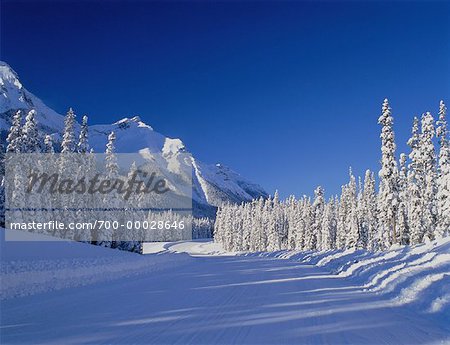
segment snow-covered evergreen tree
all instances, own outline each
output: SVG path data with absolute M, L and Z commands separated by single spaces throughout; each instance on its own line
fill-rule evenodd
M 359 235 L 360 235 L 359 228 L 358 213 L 357 200 L 357 191 L 356 180 L 351 170 L 350 171 L 350 181 L 348 185 L 347 192 L 347 200 L 349 209 L 346 215 L 346 223 L 347 229 L 345 241 L 345 248 L 352 249 L 356 249 L 358 245 L 360 240 Z
M 64 123 L 65 124 L 63 134 L 63 139 L 61 145 L 61 153 L 71 153 L 75 152 L 75 139 L 74 128 L 76 115 L 70 107 L 66 115 Z
M 282 202 L 278 202 L 278 206 L 279 210 L 278 212 L 279 224 L 278 235 L 279 233 L 280 249 L 284 249 L 288 248 L 288 221 L 287 217 L 288 213 L 288 208 L 289 206 L 286 199 L 286 201 Z
M 251 211 L 253 206 L 254 208 L 254 202 L 250 203 L 247 203 L 243 205 L 242 214 L 243 219 L 242 220 L 242 228 L 243 226 L 242 235 L 242 249 L 240 250 L 247 251 L 250 249 L 250 240 L 251 234 L 252 219 Z
M 5 227 L 5 177 L 6 176 L 2 175 L 0 177 L 0 225 L 1 227 Z
M 111 132 L 108 136 L 108 141 L 106 147 L 105 155 L 106 165 L 106 170 L 108 177 L 112 178 L 113 179 L 117 178 L 119 171 L 118 163 L 117 162 L 117 158 L 115 154 L 115 144 L 116 136 L 114 132 Z
M 224 241 L 223 233 L 222 232 L 224 228 L 223 227 L 223 207 L 219 206 L 216 213 L 216 217 L 214 225 L 214 232 L 213 236 L 216 243 L 223 243 Z
M 243 220 L 243 206 L 241 205 L 235 205 L 234 209 L 233 226 L 233 244 L 232 251 L 238 252 L 243 250 L 243 226 L 242 228 Z
M 51 136 L 50 135 L 46 135 L 44 139 L 44 145 L 43 152 L 46 153 L 54 154 L 55 153 L 53 144 L 53 140 Z
M 12 123 L 6 140 L 8 144 L 6 151 L 8 153 L 16 153 L 21 152 L 22 140 L 22 114 L 19 109 L 14 115 L 12 119 Z
M 268 205 L 266 211 L 266 215 L 268 219 L 268 226 L 267 247 L 267 251 L 275 251 L 280 250 L 280 241 L 279 230 L 280 226 L 279 207 L 279 200 L 278 191 L 276 191 L 272 200 L 269 196 L 268 201 Z
M 398 173 L 395 155 L 396 146 L 395 141 L 395 137 L 393 127 L 393 118 L 391 114 L 391 109 L 388 100 L 385 98 L 382 108 L 382 113 L 378 120 L 382 127 L 380 138 L 382 143 L 381 150 L 382 154 L 381 163 L 381 169 L 379 172 L 380 181 L 379 192 L 379 221 L 380 243 L 381 249 L 386 249 L 397 240 L 397 228 L 396 219 L 398 207 Z
M 425 235 L 430 240 L 434 238 L 434 233 L 437 223 L 437 202 L 436 198 L 437 188 L 437 178 L 436 155 L 433 140 L 435 133 L 433 117 L 429 111 L 422 116 L 422 129 L 419 144 L 420 155 L 424 172 L 424 178 L 425 186 L 423 196 L 423 210 L 424 214 L 423 221 Z
M 320 186 L 315 191 L 314 203 L 306 196 L 297 201 L 293 195 L 283 201 L 279 200 L 277 192 L 273 198 L 254 200 L 250 203 L 239 205 L 227 204 L 219 208 L 217 215 L 215 240 L 223 244 L 225 249 L 250 251 L 303 250 L 356 249 L 383 250 L 394 244 L 399 245 L 415 244 L 423 242 L 425 237 L 431 239 L 435 236 L 447 235 L 450 212 L 449 158 L 450 154 L 445 105 L 441 101 L 440 108 L 440 117 L 437 123 L 436 134 L 440 142 L 439 165 L 436 164 L 436 156 L 433 141 L 434 133 L 433 118 L 430 113 L 423 114 L 421 132 L 419 132 L 419 120 L 415 117 L 411 137 L 407 142 L 411 149 L 408 163 L 408 155 L 400 154 L 399 170 L 395 158 L 396 147 L 391 111 L 387 100 L 384 100 L 379 122 L 382 126 L 381 138 L 382 152 L 379 193 L 377 195 L 374 172 L 366 171 L 363 184 L 360 178 L 357 186 L 356 179 L 350 169 L 350 183 L 343 185 L 340 197 L 332 198 L 325 202 L 323 190 Z
M 85 153 L 89 152 L 88 135 L 88 127 L 87 120 L 88 122 L 88 118 L 85 114 L 82 119 L 82 123 L 77 147 L 77 152 L 80 153 Z
M 40 152 L 39 145 L 39 141 L 38 134 L 37 123 L 35 118 L 36 114 L 35 110 L 30 110 L 27 115 L 25 119 L 25 124 L 23 128 L 22 139 L 22 148 L 21 152 L 28 153 Z
M 78 164 L 74 162 L 73 157 L 71 154 L 75 152 L 74 130 L 75 120 L 75 115 L 71 107 L 65 116 L 65 124 L 63 134 L 63 139 L 61 145 L 61 154 L 59 158 L 59 173 L 62 178 L 66 178 L 73 177 L 74 172 L 76 173 L 79 168 Z M 59 198 L 59 203 L 58 207 L 61 208 L 61 212 L 65 218 L 67 222 L 71 222 L 75 220 L 75 214 L 70 209 L 73 205 L 75 195 L 62 194 Z M 71 239 L 75 239 L 75 231 L 72 229 L 61 230 L 60 236 Z
M 287 246 L 288 248 L 295 249 L 299 250 L 304 248 L 304 233 L 306 224 L 303 218 L 305 213 L 306 197 L 305 197 L 297 201 L 294 196 L 290 196 L 288 203 L 287 212 L 288 213 L 287 217 L 289 237 L 289 243 Z
M 263 220 L 264 200 L 261 196 L 256 202 L 254 206 L 255 206 L 254 213 L 253 211 L 254 216 L 251 229 L 250 236 L 250 251 L 259 251 L 264 250 L 262 240 L 263 225 L 264 227 Z
M 224 208 L 224 222 L 223 227 L 224 225 L 223 242 L 224 248 L 227 250 L 232 250 L 233 246 L 233 240 L 234 236 L 233 231 L 233 211 L 234 205 L 227 204 Z
M 5 145 L 4 147 L 3 143 L 0 143 L 0 177 L 5 175 Z
M 341 194 L 339 203 L 338 214 L 337 233 L 336 244 L 336 248 L 341 249 L 345 249 L 347 233 L 347 218 L 350 212 L 350 205 L 349 196 L 348 185 L 343 185 L 341 189 Z
M 10 204 L 11 208 L 15 209 L 12 214 L 11 219 L 14 219 L 15 222 L 24 222 L 25 220 L 24 213 L 22 209 L 26 206 L 25 185 L 26 178 L 24 175 L 24 171 L 22 170 L 20 165 L 16 165 L 15 170 L 13 182 L 13 191 L 12 189 Z
M 436 236 L 447 236 L 450 230 L 450 156 L 449 133 L 447 124 L 446 113 L 447 109 L 443 101 L 440 101 L 439 115 L 439 119 L 437 122 L 436 134 L 439 139 L 440 148 L 439 151 L 438 172 L 437 191 L 437 207 L 438 213 L 436 231 Z
M 321 228 L 322 232 L 321 240 L 321 244 L 320 248 L 323 250 L 328 250 L 336 248 L 335 247 L 336 233 L 336 227 L 335 202 L 332 197 L 329 202 L 325 204 L 324 211 Z
M 313 204 L 313 219 L 311 236 L 308 247 L 312 250 L 321 249 L 322 241 L 322 224 L 323 220 L 325 203 L 324 196 L 324 191 L 322 187 L 318 186 L 314 192 L 315 198 Z
M 40 152 L 39 138 L 36 117 L 35 119 L 36 114 L 35 110 L 30 110 L 27 114 L 24 125 L 22 129 L 21 137 L 20 152 L 23 153 L 33 153 Z M 24 197 L 25 204 L 31 208 L 30 210 L 24 211 L 23 216 L 30 220 L 38 219 L 42 220 L 42 212 L 37 210 L 42 204 L 42 195 L 33 192 L 31 193 L 25 193 Z M 36 172 L 42 171 L 42 164 L 46 163 L 36 157 L 27 155 L 21 158 L 22 168 L 30 168 L 30 171 L 23 171 L 25 185 L 28 185 L 28 176 L 31 171 Z
M 303 217 L 303 245 L 302 250 L 314 250 L 316 241 L 313 237 L 314 215 L 314 208 L 311 202 L 310 198 L 305 198 L 305 203 L 304 205 L 302 219 Z
M 380 249 L 378 243 L 379 243 L 377 215 L 378 214 L 377 199 L 374 173 L 369 170 L 366 170 L 365 174 L 363 192 L 364 223 L 367 230 L 367 248 L 372 251 Z
M 303 198 L 298 200 L 296 203 L 294 211 L 293 210 L 295 219 L 293 220 L 294 224 L 294 247 L 296 250 L 300 250 L 303 248 L 304 240 L 304 221 L 303 217 L 305 205 L 305 198 L 303 197 Z
M 408 193 L 407 165 L 406 167 L 407 157 L 403 152 L 400 156 L 399 186 L 399 209 L 397 215 L 397 222 L 398 226 L 399 236 L 397 240 L 397 244 L 402 244 L 404 245 L 409 244 L 410 236 L 410 230 L 409 230 L 407 206 L 409 204 Z
M 423 163 L 421 158 L 421 154 L 419 145 L 420 141 L 419 126 L 419 120 L 415 116 L 412 129 L 412 136 L 408 141 L 411 151 L 409 155 L 410 161 L 408 168 L 407 178 L 408 180 L 407 192 L 408 198 L 408 223 L 410 231 L 410 244 L 417 244 L 421 242 L 424 236 L 423 213 L 423 203 L 424 177 Z
M 106 146 L 105 157 L 105 161 L 106 174 L 109 180 L 113 181 L 117 179 L 119 175 L 119 169 L 115 152 L 115 143 L 116 137 L 114 132 L 111 132 L 108 136 L 108 141 Z M 109 212 L 109 219 L 117 221 L 119 220 L 120 213 L 116 209 L 120 207 L 121 203 L 120 201 L 120 197 L 116 190 L 114 190 L 109 193 L 105 195 L 104 203 L 111 212 Z M 101 245 L 106 246 L 111 245 L 114 249 L 119 245 L 117 235 L 112 229 L 105 229 L 102 233 L 103 238 L 107 239 L 112 238 L 113 240 L 110 244 L 109 241 L 102 241 Z

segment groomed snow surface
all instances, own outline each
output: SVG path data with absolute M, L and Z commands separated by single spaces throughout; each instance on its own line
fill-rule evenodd
M 412 248 L 403 247 L 377 254 L 355 251 L 256 253 L 252 254 L 224 253 L 218 245 L 208 241 L 145 244 L 144 250 L 150 254 L 140 255 L 72 242 L 1 242 L 1 308 L 0 343 L 51 344 L 265 344 L 450 344 L 450 239 L 446 238 Z

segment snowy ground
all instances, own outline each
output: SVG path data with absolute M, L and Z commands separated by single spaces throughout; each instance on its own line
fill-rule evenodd
M 128 344 L 132 343 L 177 344 L 233 343 L 254 344 L 272 343 L 307 344 L 397 344 L 450 343 L 449 300 L 450 244 L 448 240 L 407 250 L 403 248 L 378 256 L 350 252 L 321 254 L 285 252 L 249 255 L 227 255 L 211 242 L 188 242 L 146 245 L 146 251 L 154 253 L 143 256 L 74 243 L 60 242 L 42 242 L 2 243 L 2 262 L 1 343 L 48 343 L 52 344 L 101 343 Z M 59 283 L 57 291 L 51 287 L 54 282 Z M 85 285 L 76 283 L 86 279 Z
M 143 254 L 149 254 L 165 252 L 174 253 L 186 253 L 192 256 L 230 255 L 236 255 L 233 253 L 228 253 L 224 252 L 220 245 L 209 240 L 198 240 L 194 241 L 183 241 L 174 243 L 170 242 L 145 243 L 143 247 Z

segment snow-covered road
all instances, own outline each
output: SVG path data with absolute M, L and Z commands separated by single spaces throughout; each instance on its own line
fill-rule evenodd
M 60 344 L 99 343 L 118 344 L 144 343 L 151 344 L 261 344 L 266 343 L 281 344 L 404 344 L 449 343 L 450 328 L 434 320 L 431 314 L 418 314 L 407 306 L 394 306 L 380 295 L 364 291 L 349 278 L 339 278 L 316 266 L 301 264 L 291 260 L 257 257 L 227 256 L 197 256 L 189 259 L 190 263 L 123 279 L 100 282 L 85 286 L 62 289 L 3 301 L 1 305 L 1 344 L 20 343 L 32 344 L 43 343 Z M 174 253 L 165 255 L 183 255 Z

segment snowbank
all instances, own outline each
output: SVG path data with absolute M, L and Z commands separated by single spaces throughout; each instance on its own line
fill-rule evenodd
M 347 277 L 354 280 L 363 290 L 383 295 L 390 299 L 394 305 L 408 305 L 419 310 L 431 313 L 438 313 L 445 317 L 450 318 L 450 236 L 432 242 L 411 247 L 397 247 L 385 252 L 373 253 L 361 250 L 350 250 L 342 251 L 338 250 L 319 252 L 308 251 L 304 252 L 292 251 L 281 251 L 270 253 L 243 254 L 293 260 L 325 268 L 337 278 L 342 277 Z
M 1 256 L 0 275 L 0 299 L 4 300 L 20 296 L 31 295 L 48 291 L 80 286 L 145 274 L 186 264 L 192 260 L 187 254 L 169 255 L 164 253 L 145 256 L 118 250 L 109 249 L 82 243 L 62 241 L 31 241 L 13 242 L 4 240 L 5 230 L 1 229 L 0 234 L 0 252 Z
M 207 256 L 214 255 L 214 256 L 221 255 L 236 255 L 236 253 L 230 253 L 223 250 L 221 245 L 210 240 L 206 239 L 201 239 L 197 240 L 190 241 L 168 242 L 152 242 L 143 244 L 143 254 L 150 254 L 166 252 L 169 253 L 185 253 L 191 256 Z

